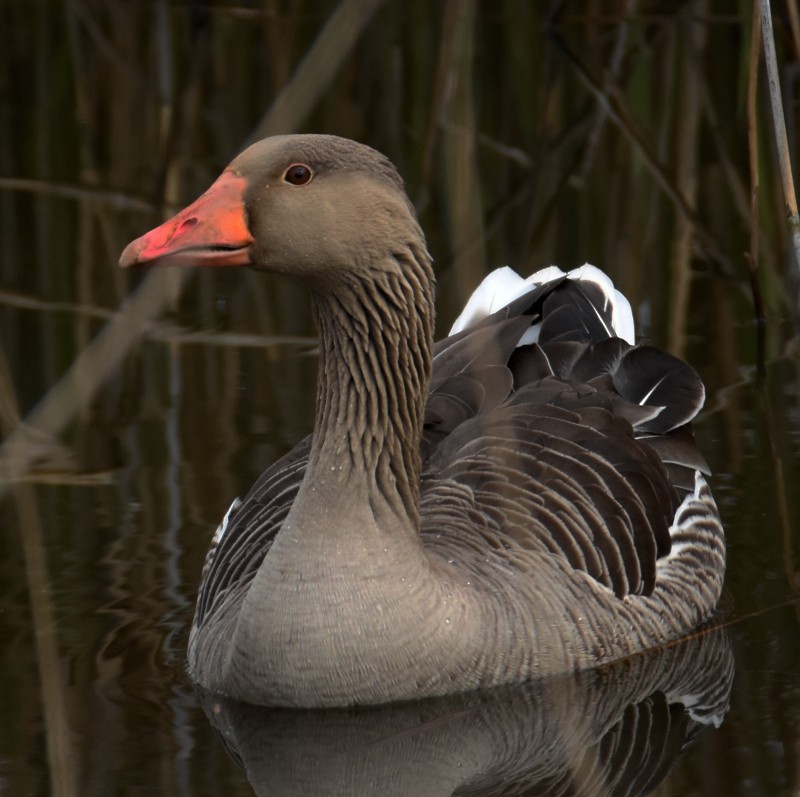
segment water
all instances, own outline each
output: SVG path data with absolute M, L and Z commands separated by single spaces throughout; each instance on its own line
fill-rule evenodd
M 0 423 L 4 435 L 35 408 L 52 431 L 17 449 L 22 476 L 0 501 L 0 793 L 18 795 L 253 794 L 245 772 L 224 749 L 184 673 L 185 648 L 199 574 L 210 536 L 232 499 L 311 428 L 316 367 L 307 303 L 303 294 L 265 275 L 240 272 L 194 274 L 178 293 L 175 274 L 151 290 L 142 319 L 117 326 L 100 352 L 88 346 L 142 276 L 121 274 L 114 266 L 123 244 L 158 221 L 149 201 L 187 202 L 206 187 L 251 131 L 336 4 L 299 4 L 297 15 L 277 8 L 98 3 L 5 3 L 0 22 L 10 33 L 0 118 L 0 175 L 35 181 L 25 186 L 0 180 Z M 632 301 L 642 335 L 689 358 L 706 381 L 709 401 L 695 431 L 710 464 L 730 546 L 723 616 L 735 671 L 724 721 L 679 755 L 662 723 L 664 761 L 672 762 L 658 795 L 797 795 L 800 791 L 800 497 L 800 361 L 791 318 L 779 191 L 768 159 L 761 165 L 759 279 L 768 313 L 761 340 L 753 316 L 744 252 L 753 252 L 746 219 L 748 174 L 745 129 L 733 75 L 745 74 L 749 11 L 716 17 L 705 3 L 687 3 L 679 16 L 623 15 L 622 8 L 576 3 L 548 30 L 540 12 L 510 1 L 490 12 L 467 3 L 383 6 L 298 128 L 351 135 L 383 148 L 402 168 L 437 262 L 443 330 L 486 265 L 513 263 L 525 272 L 554 261 L 570 267 L 588 259 L 606 268 Z M 642 690 L 626 687 L 631 671 L 606 673 L 599 681 L 562 681 L 481 701 L 441 703 L 379 716 L 374 712 L 301 718 L 280 712 L 254 718 L 251 712 L 209 704 L 212 719 L 246 762 L 255 786 L 289 794 L 307 777 L 304 793 L 322 793 L 314 778 L 336 793 L 439 793 L 472 783 L 472 793 L 491 793 L 489 772 L 530 787 L 532 778 L 592 772 L 648 717 L 665 717 L 657 695 L 665 664 L 640 662 Z M 563 44 L 593 72 L 616 65 L 624 107 L 645 132 L 648 149 L 636 148 L 621 127 L 600 116 Z M 726 646 L 687 654 L 679 671 L 727 686 Z M 670 181 L 698 206 L 701 227 L 693 234 L 653 176 L 651 156 L 669 166 Z M 52 391 L 80 352 L 90 353 L 84 371 L 62 394 Z M 627 724 L 610 721 L 616 701 L 629 706 Z M 547 755 L 546 739 L 561 739 L 569 755 Z M 766 117 L 761 117 L 762 148 L 768 152 Z

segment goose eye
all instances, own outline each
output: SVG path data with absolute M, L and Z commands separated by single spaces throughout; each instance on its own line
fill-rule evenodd
M 283 179 L 288 183 L 298 186 L 304 185 L 310 182 L 313 176 L 313 173 L 310 167 L 301 163 L 296 163 L 289 166 L 285 172 Z

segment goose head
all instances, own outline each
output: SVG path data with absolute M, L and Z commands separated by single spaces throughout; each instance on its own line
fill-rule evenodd
M 313 288 L 330 287 L 381 271 L 395 271 L 403 266 L 390 254 L 424 246 L 423 236 L 399 175 L 387 158 L 371 148 L 349 140 L 327 135 L 290 135 L 263 139 L 240 154 L 202 196 L 173 218 L 129 244 L 121 255 L 119 266 L 152 265 L 249 266 L 310 282 Z

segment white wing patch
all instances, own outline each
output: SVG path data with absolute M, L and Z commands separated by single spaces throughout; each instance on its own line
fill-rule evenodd
M 484 318 L 512 302 L 533 287 L 567 276 L 571 280 L 592 282 L 600 288 L 605 298 L 604 310 L 611 306 L 613 334 L 634 345 L 635 339 L 635 328 L 630 304 L 624 295 L 614 288 L 613 282 L 604 272 L 592 265 L 587 264 L 566 273 L 556 266 L 551 266 L 538 271 L 524 279 L 508 266 L 493 271 L 485 278 L 474 292 L 450 330 L 451 335 L 473 326 Z M 520 345 L 536 342 L 539 330 L 534 326 L 521 338 Z
M 494 270 L 488 274 L 473 293 L 459 316 L 450 330 L 451 335 L 473 326 L 484 318 L 508 304 L 527 290 L 526 281 L 508 266 Z
M 211 542 L 204 561 L 204 565 L 202 573 L 201 584 L 210 568 L 215 556 L 217 549 L 229 526 L 231 516 L 243 503 L 241 499 L 236 497 L 225 514 L 223 519 L 213 535 Z M 202 594 L 202 588 L 197 600 L 199 601 Z
M 231 514 L 238 509 L 242 504 L 242 499 L 236 497 L 225 514 L 212 539 L 211 545 L 217 545 L 222 539 L 228 528 Z

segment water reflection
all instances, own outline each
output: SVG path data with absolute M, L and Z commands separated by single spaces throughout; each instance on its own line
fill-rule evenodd
M 514 688 L 381 708 L 334 711 L 267 710 L 202 694 L 203 708 L 231 755 L 242 765 L 257 795 L 506 795 L 529 794 L 598 796 L 647 794 L 659 784 L 681 752 L 709 727 L 719 727 L 727 713 L 734 672 L 732 649 L 724 630 L 712 629 L 690 640 L 602 669 Z

